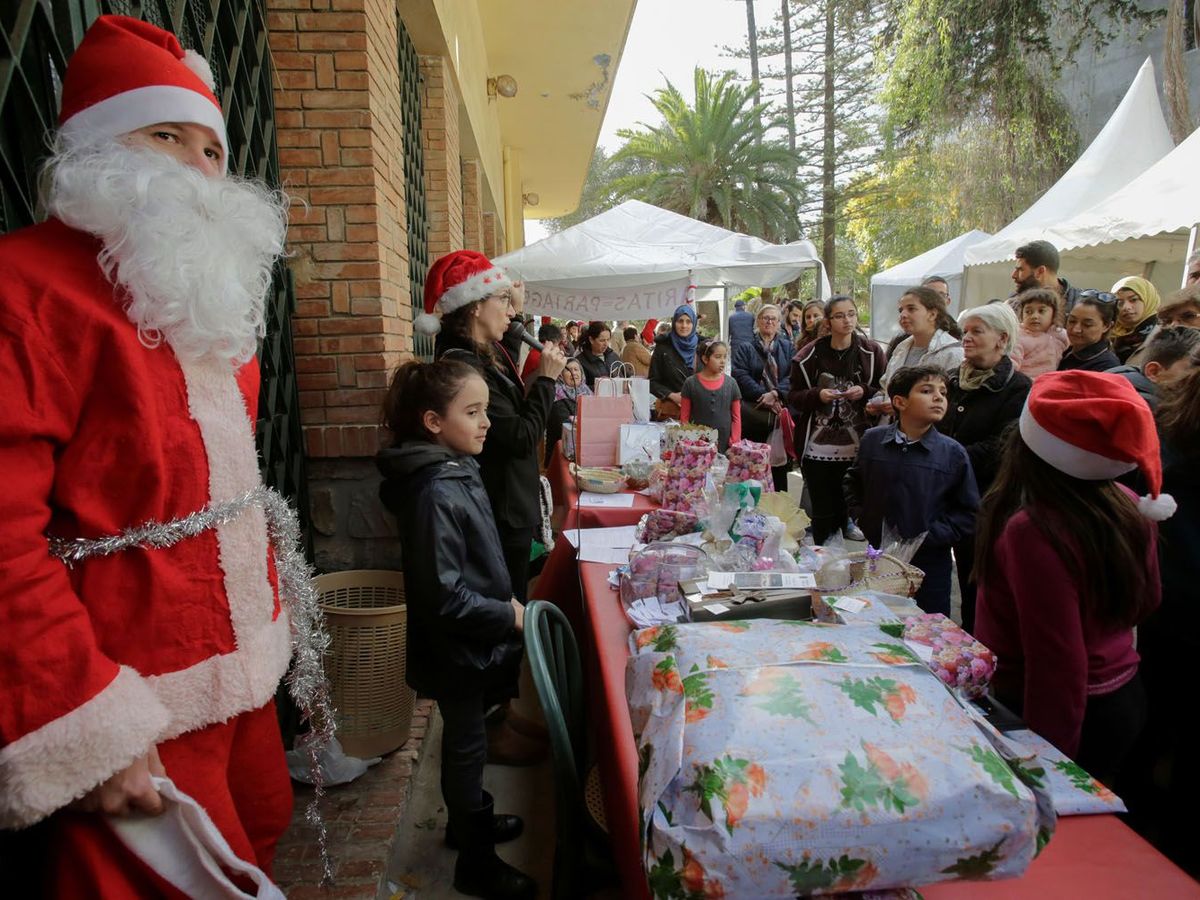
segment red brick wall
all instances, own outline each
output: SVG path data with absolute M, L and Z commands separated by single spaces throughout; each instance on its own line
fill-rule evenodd
M 282 179 L 286 190 L 300 202 L 292 211 L 289 238 L 297 301 L 293 330 L 306 449 L 309 457 L 372 457 L 378 446 L 379 409 L 390 372 L 411 347 L 411 320 L 402 169 L 398 55 L 394 4 L 385 0 L 268 0 L 268 22 L 277 83 L 275 100 Z
M 483 212 L 481 204 L 482 185 L 481 178 L 481 167 L 478 159 L 465 159 L 461 160 L 461 177 L 462 191 L 463 241 L 465 248 L 485 253 L 483 237 Z
M 420 63 L 424 85 L 421 111 L 426 193 L 426 205 L 429 230 L 428 245 L 430 262 L 455 250 L 464 249 L 463 191 L 460 165 L 459 98 L 446 59 L 438 56 L 421 56 Z

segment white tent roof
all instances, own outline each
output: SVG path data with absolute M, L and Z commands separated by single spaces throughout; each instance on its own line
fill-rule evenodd
M 897 302 L 908 287 L 917 286 L 927 277 L 935 275 L 945 278 L 951 294 L 950 313 L 956 314 L 961 305 L 961 287 L 965 253 L 968 248 L 992 237 L 987 232 L 972 230 L 921 254 L 878 273 L 871 278 L 871 333 L 876 338 L 888 340 L 898 330 Z
M 535 243 L 497 258 L 495 262 L 526 282 L 527 294 L 542 287 L 609 294 L 616 289 L 632 289 L 688 279 L 695 285 L 778 286 L 794 279 L 807 269 L 818 268 L 824 297 L 829 295 L 828 282 L 814 245 L 806 239 L 782 246 L 709 224 L 631 199 L 610 210 Z
M 1200 188 L 1197 184 L 1197 174 L 1200 170 L 1200 128 L 1154 165 L 1114 194 L 1071 219 L 1048 229 L 1047 237 L 1060 251 L 1146 237 L 1188 229 L 1200 222 Z
M 1172 150 L 1174 146 L 1159 103 L 1152 61 L 1147 58 L 1123 99 L 1103 129 L 1077 161 L 1055 184 L 1021 215 L 989 240 L 970 247 L 965 256 L 966 267 L 1011 261 L 1016 247 L 1033 240 L 1047 238 L 1047 230 L 1085 210 L 1124 187 Z M 967 268 L 967 278 L 970 282 L 975 275 Z

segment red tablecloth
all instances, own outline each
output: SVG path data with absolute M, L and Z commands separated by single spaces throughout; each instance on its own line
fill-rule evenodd
M 629 508 L 617 508 L 579 507 L 580 493 L 568 468 L 568 462 L 562 453 L 561 445 L 555 449 L 546 474 L 551 486 L 555 509 L 562 509 L 561 528 L 566 529 L 578 527 L 612 527 L 636 524 L 645 513 L 657 507 L 657 503 L 643 494 L 631 492 L 634 498 L 633 506 Z
M 928 900 L 955 898 L 1087 898 L 1091 900 L 1127 900 L 1134 897 L 1167 898 L 1200 897 L 1200 886 L 1114 816 L 1082 816 L 1060 819 L 1052 841 L 1021 879 L 993 882 L 951 882 L 920 889 Z M 609 565 L 586 563 L 579 565 L 582 587 L 581 604 L 574 611 L 583 626 L 582 642 L 587 659 L 591 720 L 594 729 L 612 848 L 626 898 L 649 898 L 638 838 L 637 757 L 625 691 L 624 678 L 630 628 L 622 612 L 618 597 L 608 586 Z

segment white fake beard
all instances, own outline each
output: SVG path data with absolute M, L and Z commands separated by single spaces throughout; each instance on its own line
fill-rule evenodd
M 258 183 L 234 177 L 211 178 L 159 151 L 132 148 L 113 140 L 81 146 L 59 146 L 46 166 L 43 183 L 46 209 L 66 224 L 96 236 L 104 243 L 97 260 L 110 281 L 121 288 L 124 310 L 145 346 L 155 348 L 165 339 L 181 360 L 217 359 L 240 364 L 252 358 L 265 331 L 264 300 L 271 284 L 273 264 L 284 250 L 288 199 Z

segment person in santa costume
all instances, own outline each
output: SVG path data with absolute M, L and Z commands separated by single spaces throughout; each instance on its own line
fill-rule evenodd
M 1030 726 L 1093 775 L 1111 784 L 1146 722 L 1146 698 L 1139 676 L 1133 629 L 1158 607 L 1161 595 L 1155 522 L 1168 518 L 1176 510 L 1173 498 L 1161 493 L 1162 473 L 1159 443 L 1153 416 L 1130 382 L 1116 375 L 1075 370 L 1044 374 L 1035 380 L 1016 429 L 1011 429 L 998 475 L 980 510 L 975 571 L 979 586 L 976 634 L 1000 659 L 993 684 L 997 698 L 1022 716 Z M 1139 468 L 1151 492 L 1142 499 L 1114 479 Z
M 165 31 L 134 19 L 107 15 L 93 23 L 70 62 L 63 82 L 60 126 L 42 184 L 47 221 L 0 238 L 0 468 L 7 476 L 0 503 L 0 828 L 34 830 L 46 855 L 41 895 L 76 897 L 171 896 L 195 892 L 173 870 L 175 859 L 134 851 L 119 827 L 121 816 L 162 814 L 165 802 L 151 777 L 164 777 L 200 805 L 238 858 L 269 873 L 275 844 L 290 820 L 292 794 L 273 699 L 292 652 L 289 607 L 280 604 L 283 557 L 269 546 L 270 508 L 244 499 L 262 489 L 253 433 L 260 379 L 255 354 L 274 262 L 284 248 L 286 201 L 263 186 L 227 176 L 229 142 L 208 66 Z M 138 525 L 154 536 L 122 542 L 117 538 Z
M 480 371 L 490 389 L 487 413 L 491 426 L 478 462 L 496 522 L 514 596 L 522 603 L 526 602 L 532 542 L 541 520 L 539 448 L 545 436 L 557 378 L 567 361 L 559 347 L 546 345 L 528 385 L 523 382 L 506 341 L 512 335 L 511 322 L 521 309 L 520 287 L 482 253 L 461 249 L 437 259 L 430 268 L 425 284 L 424 311 L 413 324 L 421 332 L 437 335 L 436 356 L 465 361 Z M 517 765 L 533 764 L 545 757 L 545 728 L 514 713 L 506 702 L 518 693 L 516 682 L 496 688 L 487 698 L 493 709 L 488 718 L 488 760 L 493 763 Z

